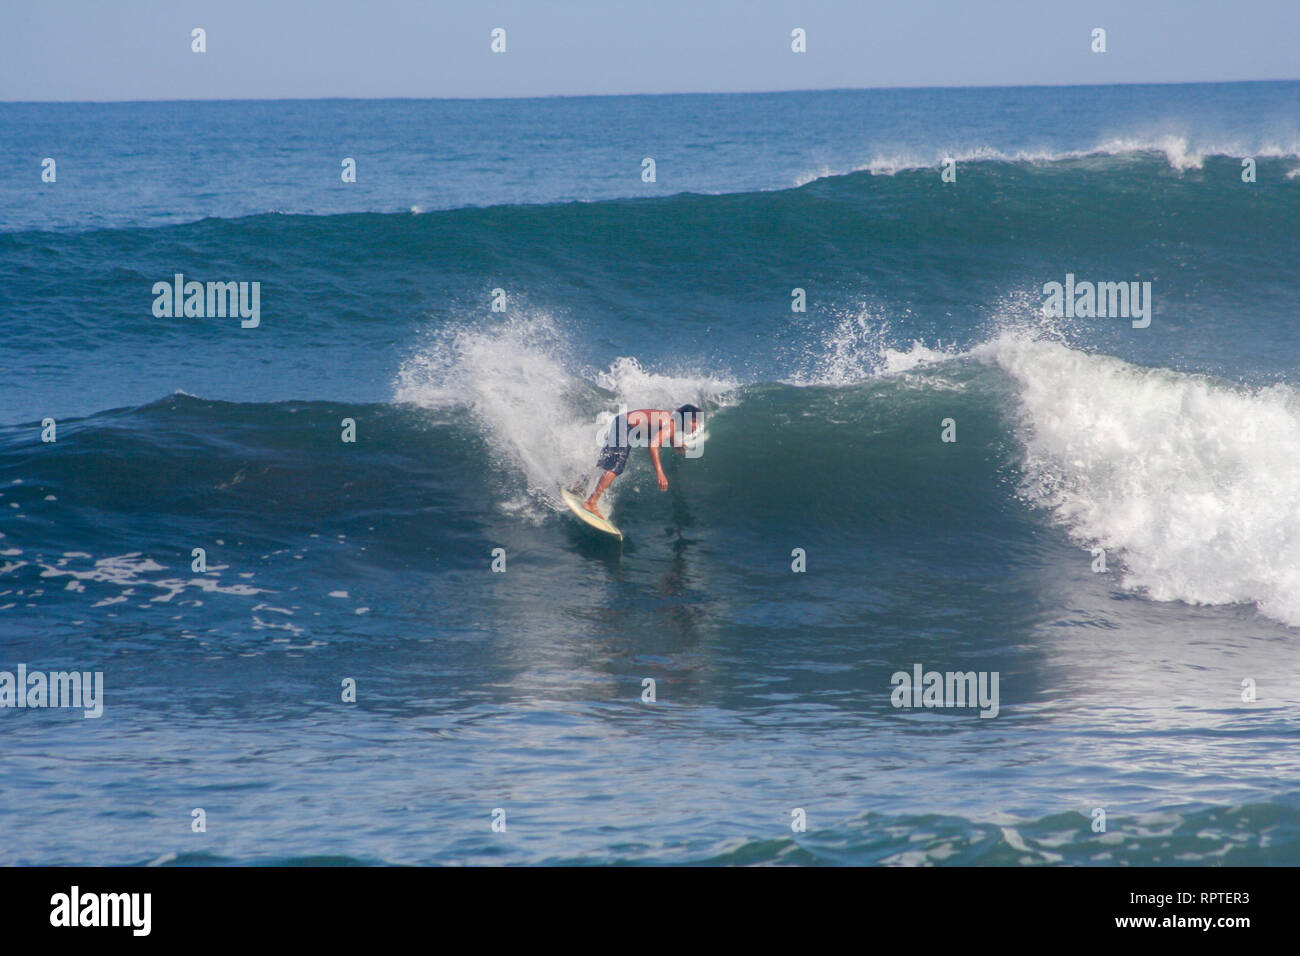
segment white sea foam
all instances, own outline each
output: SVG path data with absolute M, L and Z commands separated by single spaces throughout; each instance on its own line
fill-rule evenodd
M 1034 503 L 1050 510 L 1079 544 L 1102 547 L 1122 560 L 1122 584 L 1158 600 L 1205 604 L 1255 603 L 1263 614 L 1300 627 L 1300 396 L 1285 384 L 1250 390 L 1160 368 L 1149 369 L 1018 334 L 1008 334 L 973 351 L 1010 373 L 1018 388 L 1023 424 L 1027 497 Z
M 1146 153 L 1163 154 L 1169 167 L 1180 172 L 1202 168 L 1206 159 L 1215 156 L 1274 159 L 1300 156 L 1300 139 L 1295 136 L 1247 141 L 1190 141 L 1186 136 L 1175 134 L 1112 136 L 1088 148 L 1071 150 L 1053 149 L 1020 149 L 1006 150 L 984 145 L 944 149 L 916 149 L 877 153 L 866 161 L 855 165 L 835 168 L 824 164 L 818 169 L 797 175 L 793 184 L 797 187 L 819 179 L 859 172 L 869 172 L 874 175 L 893 175 L 903 171 L 937 168 L 950 157 L 960 164 L 982 162 L 1044 163 L 1086 159 L 1096 157 L 1138 155 Z
M 138 552 L 97 559 L 84 552 L 67 552 L 53 565 L 38 561 L 41 578 L 70 578 L 66 590 L 85 591 L 85 582 L 122 588 L 117 595 L 105 598 L 92 606 L 99 607 L 122 603 L 136 594 L 137 590 L 156 589 L 163 592 L 151 598 L 150 602 L 165 603 L 188 591 L 244 596 L 264 593 L 263 589 L 244 584 L 222 585 L 216 577 L 184 578 L 150 577 L 155 572 L 168 570 L 164 566 Z M 93 560 L 92 566 L 80 569 L 69 566 L 72 558 Z M 219 570 L 218 566 L 211 565 L 209 571 Z
M 808 367 L 791 384 L 846 386 L 873 379 L 917 376 L 929 387 L 942 385 L 942 364 L 969 358 L 995 365 L 1011 375 L 1019 399 L 1026 499 L 1051 512 L 1079 545 L 1104 547 L 1124 586 L 1156 600 L 1211 605 L 1254 603 L 1262 613 L 1292 626 L 1300 626 L 1300 393 L 1286 385 L 1248 389 L 1162 368 L 1150 369 L 1072 348 L 1054 324 L 1037 316 L 1027 318 L 1012 296 L 1002 313 L 1001 332 L 966 353 L 913 341 L 909 348 L 891 348 L 889 324 L 866 311 L 841 319 L 809 356 Z

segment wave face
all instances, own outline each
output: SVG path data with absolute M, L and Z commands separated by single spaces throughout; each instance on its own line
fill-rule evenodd
M 1300 623 L 1300 404 L 1293 346 L 1300 204 L 1290 83 L 1223 87 L 1110 91 L 935 91 L 480 105 L 518 117 L 529 158 L 488 162 L 474 104 L 361 104 L 358 115 L 410 138 L 368 192 L 276 187 L 276 176 L 338 118 L 330 105 L 210 104 L 191 107 L 270 164 L 244 196 L 214 173 L 207 209 L 175 201 L 167 178 L 135 206 L 67 171 L 44 207 L 0 198 L 0 667 L 103 669 L 109 693 L 103 719 L 0 712 L 19 766 L 0 798 L 1 863 L 583 862 L 1148 864 L 1297 862 L 1294 643 Z M 593 476 L 601 435 L 622 407 L 703 406 L 708 436 L 690 456 L 665 455 L 666 494 L 639 450 L 604 502 L 627 537 L 621 550 L 577 527 L 557 500 L 560 487 Z M 892 676 L 913 667 L 1000 674 L 999 717 L 893 707 Z M 155 318 L 152 285 L 178 273 L 200 281 L 260 281 L 260 325 L 229 317 Z M 1151 319 L 1044 316 L 1045 283 L 1151 282 Z M 199 847 L 174 840 L 160 807 L 186 805 L 193 784 L 234 824 Z M 125 105 L 60 118 L 142 146 L 126 169 L 148 169 L 148 105 Z M 430 115 L 460 132 L 465 166 L 448 160 L 437 188 L 415 162 Z M 640 189 L 641 129 L 654 116 L 699 152 L 660 153 L 660 182 Z M 485 844 L 478 825 L 485 793 L 509 805 L 516 844 Z M 96 755 L 75 789 L 48 755 Z M 157 761 L 158 752 L 203 754 L 185 783 Z M 332 709 L 346 676 L 362 689 L 344 727 Z M 805 107 L 809 135 L 789 138 L 783 103 Z M 868 142 L 842 122 L 847 108 L 878 124 Z M 1045 119 L 1036 132 L 1004 125 L 1031 106 Z M 309 804 L 322 823 L 309 829 L 279 807 Z M 789 808 L 808 808 L 809 832 L 791 835 Z M 1089 102 L 1112 119 L 1069 126 Z M 69 838 L 51 820 L 96 819 Z M 659 682 L 655 710 L 640 702 L 645 677 Z M 291 132 L 283 157 L 270 159 L 276 127 Z M 1089 829 L 1097 807 L 1113 821 L 1108 835 Z M 943 156 L 958 158 L 956 183 L 940 178 Z M 1255 158 L 1256 182 L 1242 182 L 1242 154 Z M 3 125 L 35 108 L 0 105 Z M 586 140 L 605 122 L 610 153 Z M 314 761 L 338 768 L 323 789 Z
M 1249 390 L 1198 375 L 1143 367 L 1013 331 L 963 352 L 883 350 L 875 374 L 846 384 L 741 384 L 707 375 L 649 373 L 634 358 L 620 358 L 605 370 L 576 369 L 563 358 L 571 349 L 548 319 L 453 329 L 408 359 L 396 375 L 395 406 L 324 403 L 233 404 L 179 395 L 141 408 L 65 423 L 58 454 L 31 459 L 32 424 L 7 429 L 3 464 L 17 485 L 3 493 L 20 520 L 38 511 L 57 526 L 86 527 L 98 515 L 97 538 L 145 548 L 159 515 L 203 528 L 197 502 L 244 522 L 248 533 L 287 546 L 307 529 L 347 531 L 355 524 L 328 491 L 352 480 L 385 503 L 383 514 L 402 518 L 384 544 L 398 552 L 424 545 L 455 550 L 459 524 L 440 506 L 417 531 L 405 523 L 434 484 L 440 499 L 460 501 L 468 521 L 476 511 L 504 514 L 536 526 L 564 513 L 558 489 L 595 474 L 594 462 L 610 420 L 622 408 L 697 403 L 709 410 L 708 439 L 689 459 L 664 456 L 683 492 L 675 506 L 707 516 L 712 534 L 741 539 L 754 531 L 825 536 L 845 547 L 889 548 L 902 527 L 941 540 L 993 533 L 1009 548 L 1039 514 L 1079 546 L 1106 549 L 1119 587 L 1157 600 L 1212 605 L 1253 604 L 1271 618 L 1299 627 L 1300 526 L 1290 503 L 1300 494 L 1300 398 L 1285 383 Z M 631 532 L 663 515 L 640 452 L 627 480 L 616 485 L 607 504 Z M 354 450 L 336 446 L 346 417 L 362 423 L 365 440 Z M 947 418 L 962 426 L 951 446 L 937 438 Z M 331 455 L 331 473 L 321 476 L 318 455 Z M 70 498 L 79 513 L 58 515 Z M 90 478 L 94 494 L 78 490 Z M 342 503 L 366 503 L 349 493 Z

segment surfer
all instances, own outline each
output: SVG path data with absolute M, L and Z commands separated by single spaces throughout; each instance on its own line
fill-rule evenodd
M 640 409 L 616 416 L 612 421 L 596 466 L 604 471 L 593 492 L 581 506 L 601 518 L 605 517 L 597 508 L 597 502 L 617 476 L 623 473 L 633 445 L 647 445 L 661 491 L 668 490 L 668 480 L 663 470 L 660 458 L 660 447 L 666 443 L 681 455 L 685 452 L 684 436 L 695 433 L 699 429 L 701 409 L 691 404 L 684 404 L 672 412 L 660 409 Z

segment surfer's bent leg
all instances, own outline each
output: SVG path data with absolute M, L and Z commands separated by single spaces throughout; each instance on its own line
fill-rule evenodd
M 602 517 L 596 507 L 598 500 L 617 476 L 621 474 L 626 466 L 631 449 L 630 445 L 607 445 L 603 448 L 597 463 L 597 467 L 605 470 L 589 498 L 583 503 L 586 509 Z
M 603 518 L 605 516 L 597 510 L 596 504 L 599 498 L 618 475 L 613 471 L 605 471 L 598 482 L 592 494 L 583 505 L 585 509 L 594 513 Z

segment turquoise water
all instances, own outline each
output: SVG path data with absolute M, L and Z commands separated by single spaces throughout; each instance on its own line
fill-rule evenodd
M 0 669 L 103 671 L 105 712 L 0 709 L 0 863 L 531 862 L 1294 864 L 1300 861 L 1296 645 L 1300 616 L 1300 419 L 1294 326 L 1300 204 L 1299 83 L 1110 88 L 882 91 L 535 100 L 0 105 Z M 620 409 L 686 403 L 709 413 L 702 456 L 668 459 L 666 495 L 639 450 L 607 500 L 627 538 L 622 550 L 576 526 L 558 499 L 558 488 L 591 469 L 606 422 Z M 914 667 L 999 674 L 998 714 L 892 706 L 892 676 Z M 1087 280 L 1152 282 L 1150 327 L 1118 317 L 1043 317 L 1043 284 Z M 156 317 L 154 283 L 194 280 L 260 282 L 259 325 L 243 329 L 239 317 Z M 358 182 L 340 182 L 341 158 L 357 159 Z M 1256 158 L 1257 182 L 1241 182 L 1242 156 Z M 39 181 L 43 157 L 56 158 L 57 182 Z M 190 831 L 194 807 L 207 811 L 207 832 Z

